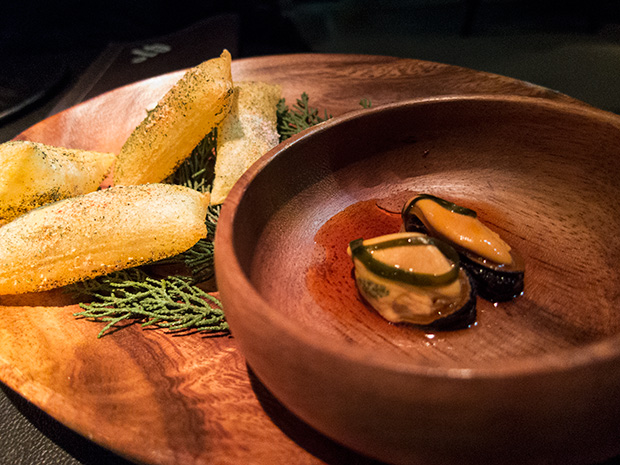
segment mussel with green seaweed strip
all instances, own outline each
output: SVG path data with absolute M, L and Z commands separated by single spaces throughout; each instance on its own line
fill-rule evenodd
M 475 280 L 478 294 L 483 298 L 494 302 L 510 300 L 520 295 L 524 287 L 524 262 L 520 255 L 496 233 L 480 222 L 475 211 L 429 194 L 421 194 L 414 197 L 405 204 L 402 211 L 402 217 L 405 231 L 414 232 L 422 232 L 441 239 L 452 245 L 460 254 L 462 267 L 466 268 Z
M 356 284 L 362 297 L 381 315 L 390 322 L 397 323 L 406 322 L 437 330 L 465 328 L 476 321 L 476 296 L 475 287 L 467 272 L 459 267 L 459 255 L 451 246 L 440 240 L 418 233 L 396 233 L 366 240 L 358 239 L 351 242 L 347 250 L 353 261 Z

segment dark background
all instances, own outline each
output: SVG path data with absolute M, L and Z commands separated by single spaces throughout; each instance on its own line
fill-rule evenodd
M 4 3 L 0 12 L 0 143 L 48 115 L 43 111 L 32 115 L 35 105 L 26 105 L 32 117 L 19 121 L 27 112 L 14 109 L 28 97 L 64 79 L 61 85 L 45 94 L 49 99 L 71 87 L 79 75 L 99 56 L 109 43 L 127 43 L 150 39 L 184 29 L 202 20 L 224 14 L 233 14 L 238 20 L 236 58 L 270 54 L 305 52 L 380 54 L 442 62 L 510 76 L 554 89 L 606 110 L 620 113 L 620 0 L 238 0 L 227 2 L 188 0 L 97 0 L 93 1 L 61 0 L 53 1 L 23 0 Z M 36 103 L 40 106 L 46 102 L 37 96 Z M 7 109 L 13 111 L 9 119 L 5 114 Z
M 234 19 L 225 33 L 232 38 L 222 44 L 233 51 L 234 58 L 271 54 L 291 53 L 309 51 L 292 24 L 282 16 L 277 2 L 263 1 L 218 2 L 186 0 L 171 1 L 153 0 L 102 0 L 91 1 L 61 0 L 45 2 L 37 0 L 20 0 L 13 2 L 5 2 L 0 10 L 0 142 L 4 142 L 48 115 L 61 95 L 71 90 L 83 72 L 104 53 L 110 44 L 129 44 L 146 43 L 193 26 L 200 22 L 225 15 Z M 170 63 L 150 63 L 152 75 L 194 65 L 217 54 L 209 45 L 210 35 L 222 43 L 221 23 L 213 34 L 203 28 L 204 41 L 185 45 L 185 55 L 192 52 L 191 47 L 195 47 L 196 60 L 190 62 L 188 57 L 175 58 L 169 53 Z M 116 80 L 119 85 L 128 83 L 137 76 L 143 78 L 147 75 L 127 71 L 127 76 L 119 75 Z
M 60 0 L 45 2 L 37 0 L 24 0 L 4 4 L 0 16 L 0 54 L 33 54 L 66 52 L 78 49 L 98 49 L 113 41 L 130 41 L 163 35 L 186 27 L 202 19 L 225 13 L 238 14 L 243 22 L 242 29 L 245 34 L 243 56 L 271 53 L 275 50 L 297 50 L 300 44 L 295 41 L 281 17 L 279 3 L 275 1 L 214 1 L 181 0 L 177 1 L 161 0 L 110 0 L 100 1 Z

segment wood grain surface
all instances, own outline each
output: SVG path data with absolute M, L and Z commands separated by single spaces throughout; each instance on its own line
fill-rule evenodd
M 232 337 L 214 338 L 197 335 L 174 337 L 160 330 L 144 330 L 136 326 L 125 327 L 101 339 L 95 338 L 102 326 L 72 317 L 78 306 L 60 289 L 44 293 L 0 297 L 0 380 L 64 424 L 88 438 L 133 461 L 151 464 L 220 464 L 263 463 L 267 464 L 372 463 L 367 459 L 325 438 L 292 415 L 256 380 Z M 359 101 L 366 97 L 376 105 L 417 97 L 482 93 L 533 96 L 569 102 L 573 99 L 537 86 L 504 77 L 434 63 L 388 57 L 332 55 L 296 55 L 245 59 L 232 62 L 234 80 L 261 80 L 281 84 L 289 104 L 306 91 L 312 104 L 336 116 L 359 108 Z M 17 138 L 76 148 L 117 152 L 131 131 L 182 73 L 173 73 L 117 89 L 54 116 L 25 131 Z

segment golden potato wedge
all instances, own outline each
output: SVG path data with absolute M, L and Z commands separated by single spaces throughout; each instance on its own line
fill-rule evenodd
M 10 221 L 32 209 L 48 203 L 94 191 L 98 188 L 110 170 L 115 160 L 115 154 L 56 147 L 28 141 L 9 141 L 0 145 L 0 224 Z
M 175 255 L 188 249 L 207 234 L 205 218 L 209 202 L 208 196 L 186 187 L 164 184 L 148 184 L 136 186 L 118 186 L 53 203 L 31 211 L 0 228 L 0 295 L 15 294 L 46 290 Z
M 215 205 L 223 202 L 233 185 L 246 170 L 259 158 L 279 143 L 279 135 L 277 131 L 277 123 L 276 106 L 281 97 L 281 86 L 260 82 L 235 82 L 233 101 L 230 112 L 218 129 L 217 148 L 217 155 L 215 169 L 215 176 L 211 196 L 211 202 Z
M 194 148 L 228 113 L 232 98 L 233 88 L 231 72 L 231 57 L 229 52 L 225 50 L 220 57 L 209 60 L 189 70 L 162 98 L 157 105 L 135 129 L 121 148 L 114 170 L 113 179 L 115 185 L 129 185 L 161 182 L 171 175 L 180 164 L 189 156 Z

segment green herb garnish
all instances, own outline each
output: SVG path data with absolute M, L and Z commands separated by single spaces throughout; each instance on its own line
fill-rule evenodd
M 277 106 L 277 129 L 280 135 L 280 141 L 283 141 L 296 134 L 328 119 L 332 117 L 325 111 L 323 117 L 319 116 L 319 111 L 315 108 L 309 106 L 309 96 L 304 92 L 294 105 L 292 109 L 288 107 L 284 99 L 280 100 Z
M 363 108 L 367 109 L 372 107 L 372 102 L 367 98 L 362 98 L 364 99 L 360 100 L 360 104 Z
M 215 273 L 213 240 L 221 206 L 209 207 L 206 220 L 208 235 L 187 251 L 149 265 L 115 272 L 70 286 L 68 290 L 86 301 L 79 304 L 81 310 L 74 316 L 107 323 L 97 337 L 101 337 L 120 324 L 140 322 L 144 326 L 156 326 L 178 333 L 206 332 L 224 336 L 229 333 L 220 300 L 196 285 L 212 279 Z M 210 192 L 214 176 L 217 134 L 214 130 L 203 139 L 170 179 L 172 183 L 189 187 L 202 192 Z M 277 106 L 278 130 L 282 141 L 301 131 L 330 118 L 326 111 L 321 118 L 317 109 L 309 107 L 307 93 L 303 93 L 291 110 L 282 99 Z M 186 271 L 189 276 L 175 274 L 161 278 L 153 276 L 148 271 L 158 266 L 166 266 Z
M 208 134 L 204 138 L 196 147 L 188 159 L 184 161 L 171 178 L 172 183 L 192 188 L 200 192 L 210 192 L 214 177 L 214 173 L 216 153 L 217 129 L 215 129 Z
M 158 326 L 173 332 L 181 332 L 202 331 L 225 334 L 229 331 L 220 302 L 217 298 L 191 284 L 190 280 L 182 276 L 170 276 L 160 279 L 153 278 L 137 267 L 92 279 L 73 287 L 73 291 L 80 296 L 96 299 L 92 302 L 79 304 L 83 311 L 75 314 L 79 317 L 88 318 L 108 323 L 97 336 L 101 337 L 119 323 L 141 321 L 143 326 Z

